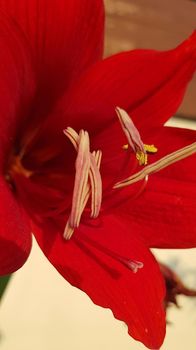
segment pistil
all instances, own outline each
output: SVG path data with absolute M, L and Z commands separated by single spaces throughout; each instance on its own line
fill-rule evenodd
M 68 240 L 73 234 L 75 228 L 79 227 L 82 215 L 86 207 L 90 197 L 91 197 L 91 218 L 96 218 L 99 214 L 101 208 L 102 194 L 102 182 L 100 172 L 100 166 L 102 154 L 101 150 L 90 152 L 90 144 L 88 131 L 80 130 L 79 134 L 73 129 L 69 127 L 64 130 L 64 133 L 72 143 L 77 153 L 76 164 L 75 162 L 76 170 L 75 179 L 73 192 L 71 212 L 64 231 L 64 238 Z M 170 165 L 195 153 L 196 151 L 196 142 L 172 153 L 149 165 L 147 165 L 147 153 L 157 153 L 157 148 L 153 145 L 147 145 L 142 142 L 139 132 L 132 121 L 127 112 L 117 106 L 116 110 L 121 126 L 127 138 L 128 144 L 123 146 L 123 149 L 128 149 L 130 146 L 135 153 L 140 165 L 145 165 L 142 170 L 115 184 L 113 188 L 115 189 L 127 186 L 139 181 L 144 180 L 144 183 L 139 192 L 140 195 L 147 183 L 148 176 Z M 127 259 L 122 259 L 118 257 L 119 261 L 124 264 L 134 272 L 143 267 L 143 263 Z

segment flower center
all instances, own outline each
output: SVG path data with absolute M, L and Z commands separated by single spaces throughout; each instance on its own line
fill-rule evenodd
M 13 180 L 14 174 L 19 174 L 27 178 L 29 178 L 33 173 L 32 171 L 28 170 L 23 166 L 21 156 L 19 155 L 11 155 L 9 160 L 5 175 L 5 178 L 6 180 L 13 189 Z
M 90 152 L 90 144 L 88 131 L 80 130 L 79 134 L 72 128 L 69 127 L 64 130 L 64 134 L 69 138 L 77 152 L 77 156 L 75 165 L 76 169 L 74 187 L 72 199 L 72 203 L 71 212 L 64 231 L 64 237 L 66 240 L 70 239 L 74 232 L 75 228 L 79 227 L 82 214 L 90 197 L 91 197 L 91 217 L 96 218 L 99 214 L 101 206 L 102 196 L 102 184 L 100 172 L 100 165 L 102 153 L 101 150 Z M 145 145 L 142 141 L 139 132 L 132 121 L 127 112 L 116 106 L 116 112 L 120 122 L 123 131 L 128 141 L 128 145 L 124 145 L 122 149 L 132 148 L 140 165 L 144 165 L 144 168 L 140 171 L 121 181 L 116 183 L 113 188 L 116 189 L 127 186 L 144 179 L 146 185 L 149 175 L 162 169 L 177 161 L 189 156 L 196 152 L 196 142 L 166 156 L 154 163 L 147 165 L 148 161 L 148 153 L 157 153 L 157 148 L 153 145 Z M 137 261 L 132 263 L 131 268 L 136 270 L 142 266 Z
M 70 213 L 63 233 L 64 239 L 69 240 L 72 236 L 75 229 L 79 227 L 82 215 L 90 201 L 90 218 L 97 218 L 100 212 L 102 199 L 102 181 L 100 171 L 100 167 L 102 155 L 102 150 L 91 151 L 88 131 L 82 130 L 78 133 L 69 126 L 63 132 L 71 142 L 75 149 L 77 154 L 75 164 L 75 176 L 71 207 Z M 196 149 L 196 142 L 190 145 L 170 154 L 147 166 L 148 160 L 148 153 L 153 153 L 157 152 L 157 148 L 153 145 L 145 145 L 142 141 L 139 132 L 128 114 L 122 109 L 117 106 L 116 112 L 123 131 L 127 139 L 128 144 L 123 146 L 124 151 L 131 147 L 139 164 L 144 166 L 142 170 L 115 184 L 112 188 L 116 189 L 128 186 L 144 179 L 144 182 L 139 191 L 138 196 L 143 190 L 147 183 L 148 176 L 166 167 L 175 162 L 195 153 Z M 47 171 L 43 174 L 48 178 L 41 178 L 47 183 L 45 188 L 42 184 L 38 188 L 38 195 L 35 194 L 41 208 L 40 215 L 38 209 L 38 216 L 48 217 L 60 215 L 63 218 L 68 209 L 67 203 L 64 199 L 69 191 L 64 190 L 65 174 L 60 168 L 60 172 L 52 173 Z M 17 154 L 12 154 L 8 162 L 5 177 L 12 189 L 14 189 L 15 173 L 29 179 L 29 183 L 33 184 L 33 192 L 39 180 L 39 166 L 32 171 L 25 168 L 22 163 L 24 151 Z M 125 259 L 116 255 L 115 258 L 135 272 L 143 266 L 141 262 Z M 44 158 L 47 161 L 51 155 L 51 147 Z M 35 173 L 38 168 L 36 181 L 33 182 L 31 178 Z M 57 181 L 60 177 L 61 188 L 59 189 Z M 44 213 L 43 206 L 46 206 Z M 115 195 L 118 196 L 118 190 Z M 49 198 L 48 202 L 46 198 Z M 37 211 L 37 205 L 35 207 Z

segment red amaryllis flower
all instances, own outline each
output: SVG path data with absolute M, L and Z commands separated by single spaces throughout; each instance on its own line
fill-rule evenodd
M 196 243 L 194 218 L 195 198 L 194 175 L 192 167 L 193 156 L 169 167 L 147 179 L 149 174 L 193 153 L 196 145 L 186 146 L 195 140 L 195 134 L 191 131 L 166 128 L 162 125 L 176 110 L 182 99 L 187 84 L 195 70 L 196 62 L 196 33 L 175 49 L 167 52 L 159 52 L 152 50 L 139 50 L 123 53 L 101 61 L 103 38 L 103 6 L 101 1 L 81 0 L 54 1 L 40 0 L 0 0 L 1 88 L 1 144 L 0 153 L 1 175 L 1 193 L 0 274 L 8 274 L 23 265 L 30 251 L 32 230 L 45 255 L 60 273 L 73 285 L 85 291 L 96 304 L 111 308 L 115 317 L 127 323 L 130 335 L 152 349 L 161 347 L 165 333 L 165 316 L 163 304 L 165 291 L 163 279 L 158 265 L 149 250 L 150 247 L 193 247 Z M 146 165 L 148 152 L 155 152 L 157 147 L 158 153 L 148 156 L 150 165 Z M 183 147 L 186 147 L 170 156 L 166 155 Z M 140 170 L 142 165 L 146 170 L 132 176 Z

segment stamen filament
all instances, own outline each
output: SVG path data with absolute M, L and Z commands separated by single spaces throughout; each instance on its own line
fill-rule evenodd
M 64 239 L 70 239 L 74 231 L 74 228 L 78 227 L 80 222 L 81 217 L 91 194 L 91 217 L 96 218 L 98 215 L 101 207 L 102 195 L 102 185 L 101 176 L 99 171 L 101 160 L 102 153 L 100 150 L 90 153 L 89 142 L 89 135 L 88 138 L 88 150 L 81 150 L 82 157 L 88 154 L 89 162 L 88 166 L 86 168 L 80 164 L 77 167 L 79 160 L 79 154 L 81 146 L 81 138 L 83 134 L 88 136 L 88 133 L 81 130 L 78 136 L 77 132 L 73 129 L 69 127 L 64 130 L 64 134 L 69 138 L 72 143 L 78 154 L 76 161 L 76 175 L 75 179 L 71 213 L 66 225 L 64 232 Z
M 102 198 L 102 183 L 101 176 L 99 170 L 99 166 L 98 168 L 97 163 L 94 155 L 92 153 L 91 155 L 91 165 L 89 174 L 91 185 L 91 193 L 92 197 L 91 204 L 91 217 L 96 218 L 98 215 L 100 210 Z
M 91 209 L 93 205 L 94 206 L 100 207 L 99 208 L 99 210 L 100 210 L 102 195 L 102 184 L 101 177 L 99 174 L 100 178 L 100 182 L 101 183 L 97 184 L 96 177 L 93 182 L 97 185 L 95 185 L 98 189 L 96 192 L 98 192 L 97 195 L 98 198 L 95 197 L 93 193 L 94 192 L 95 192 L 92 188 L 93 184 L 92 186 L 91 184 L 91 188 L 89 182 L 88 185 L 86 188 L 86 193 L 82 208 L 82 212 L 83 211 L 88 201 L 90 194 L 92 194 L 92 202 L 94 197 L 94 205 L 91 203 Z M 95 165 L 97 169 L 96 172 L 99 172 L 100 165 L 101 159 L 101 151 L 99 150 L 97 151 L 92 153 L 92 157 L 93 155 L 95 158 L 96 165 L 94 164 Z M 89 176 L 93 177 L 93 175 L 91 172 L 91 168 L 90 166 Z M 95 217 L 93 216 L 92 215 L 92 208 L 91 210 L 91 217 Z M 98 201 L 96 200 L 100 201 L 100 204 L 96 202 Z M 99 213 L 99 211 L 98 211 L 97 216 Z M 99 192 L 99 197 L 98 195 Z M 91 164 L 92 166 L 92 163 Z
M 93 151 L 92 153 L 95 157 L 95 158 L 97 165 L 98 169 L 100 169 L 100 167 L 102 156 L 102 151 L 100 150 L 96 150 L 98 151 Z
M 65 227 L 63 237 L 67 240 L 69 240 L 72 236 L 74 232 L 74 228 L 70 226 L 70 223 L 69 218 L 68 220 Z
M 78 227 L 79 225 L 80 220 L 82 212 L 81 211 L 81 202 L 82 204 L 85 196 L 87 183 L 88 181 L 88 177 L 90 165 L 90 158 L 89 141 L 89 137 L 88 133 L 82 130 L 81 130 L 79 135 L 78 154 L 76 160 L 76 173 L 73 193 L 72 206 L 70 217 L 70 225 L 73 227 Z
M 77 132 L 72 128 L 71 127 L 67 127 L 64 131 L 63 129 L 64 134 L 69 138 L 73 145 L 77 152 L 78 149 L 78 146 L 79 136 Z
M 172 164 L 189 156 L 195 153 L 196 151 L 196 142 L 193 143 L 172 153 L 149 165 L 144 168 L 140 171 L 127 178 L 122 181 L 119 182 L 114 185 L 114 188 L 121 188 L 130 185 L 143 179 L 148 175 L 152 174 Z
M 86 188 L 86 193 L 83 205 L 83 211 L 88 201 L 90 194 L 90 189 L 91 189 L 92 199 L 91 202 L 91 217 L 96 218 L 98 215 L 100 210 L 102 198 L 102 183 L 101 176 L 99 170 L 101 161 L 102 153 L 99 149 L 96 153 L 95 150 L 90 156 L 90 167 L 89 176 L 91 184 L 91 188 L 89 186 L 89 184 Z M 68 137 L 74 146 L 77 151 L 78 148 L 78 140 L 79 136 L 75 130 L 69 127 L 68 128 L 64 130 L 65 135 Z

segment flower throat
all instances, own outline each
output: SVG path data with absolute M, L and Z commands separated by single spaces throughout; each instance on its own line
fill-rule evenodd
M 76 151 L 77 155 L 75 163 L 75 176 L 71 207 L 70 213 L 63 234 L 65 240 L 69 240 L 72 236 L 75 229 L 79 227 L 82 215 L 90 201 L 90 218 L 97 218 L 101 210 L 102 196 L 102 180 L 100 170 L 102 151 L 98 150 L 90 151 L 90 139 L 87 131 L 81 129 L 78 134 L 73 128 L 67 127 L 63 132 L 71 142 Z M 147 184 L 148 176 L 174 163 L 195 153 L 196 149 L 196 142 L 193 143 L 166 156 L 153 163 L 148 165 L 148 155 L 157 152 L 157 148 L 153 145 L 145 145 L 142 141 L 139 133 L 132 120 L 125 110 L 117 107 L 116 111 L 119 121 L 128 143 L 122 146 L 122 150 L 129 152 L 129 148 L 133 151 L 140 166 L 143 166 L 141 170 L 121 181 L 114 184 L 113 189 L 117 190 L 126 186 L 130 186 L 134 183 L 144 180 L 138 195 L 142 193 Z M 22 157 L 23 153 L 15 154 L 10 156 L 5 174 L 5 178 L 12 190 L 15 191 L 14 175 L 18 174 L 30 179 L 34 172 L 25 168 L 22 163 Z M 58 209 L 54 212 L 58 213 L 62 211 L 62 208 Z M 50 209 L 47 214 L 49 216 Z
M 82 214 L 90 198 L 91 200 L 91 218 L 96 218 L 99 214 L 101 208 L 102 194 L 102 183 L 100 171 L 100 167 L 102 154 L 101 150 L 90 152 L 90 143 L 88 131 L 80 130 L 79 135 L 73 128 L 69 127 L 64 130 L 64 133 L 72 143 L 77 153 L 75 165 L 76 170 L 72 201 L 71 213 L 65 227 L 64 234 L 64 239 L 69 240 L 73 234 L 75 229 L 79 226 Z M 142 170 L 121 181 L 116 183 L 113 187 L 115 189 L 121 188 L 127 186 L 144 179 L 146 184 L 149 175 L 158 171 L 174 163 L 195 153 L 196 149 L 196 142 L 172 153 L 147 166 L 148 160 L 148 153 L 157 153 L 157 148 L 153 145 L 145 145 L 142 141 L 139 132 L 130 117 L 125 110 L 118 107 L 117 106 L 116 111 L 120 124 L 129 144 L 123 146 L 124 151 L 130 147 L 134 152 L 139 164 L 144 166 Z

